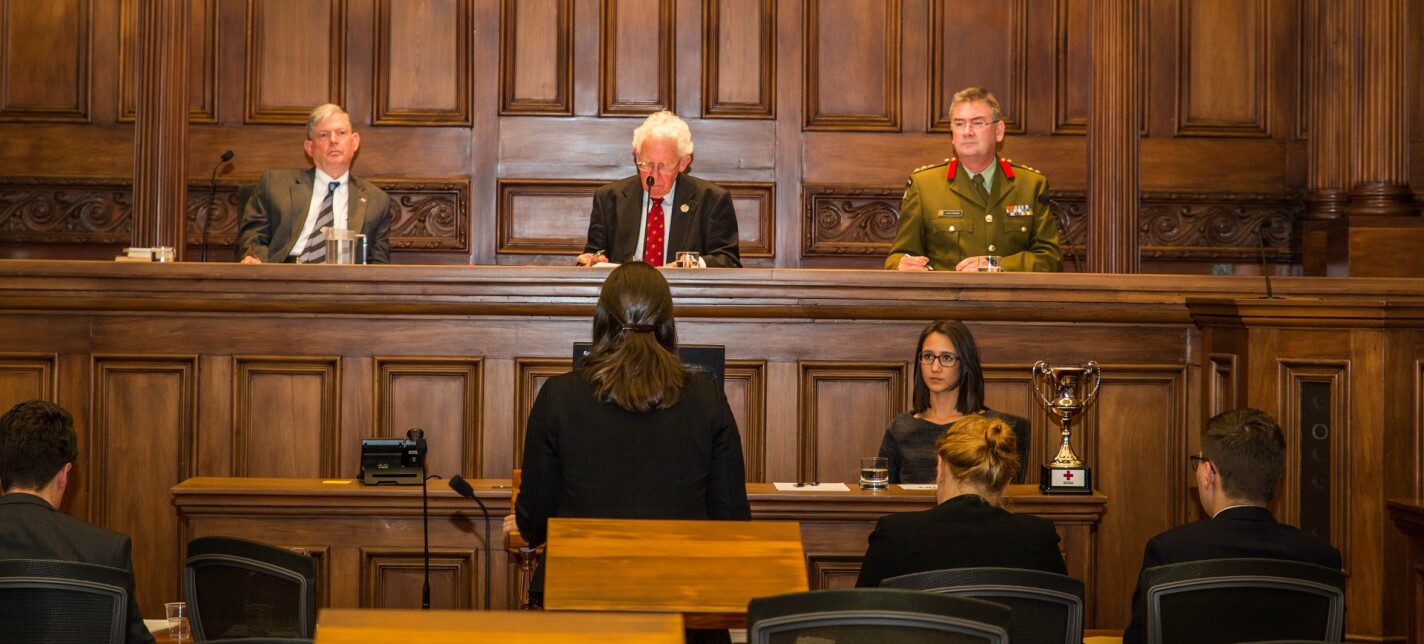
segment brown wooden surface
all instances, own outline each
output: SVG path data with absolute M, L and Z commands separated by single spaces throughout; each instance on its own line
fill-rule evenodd
M 1396 529 L 1403 534 L 1407 542 L 1406 553 L 1399 565 L 1403 583 L 1409 589 L 1405 594 L 1406 615 L 1404 620 L 1406 641 L 1412 644 L 1424 642 L 1424 498 L 1402 498 L 1387 500 L 1387 510 Z
M 794 522 L 674 521 L 554 518 L 550 520 L 545 559 L 544 608 L 549 611 L 646 611 L 681 613 L 689 628 L 740 628 L 746 626 L 746 605 L 753 598 L 808 590 L 800 526 Z
M 532 611 L 499 611 L 485 612 L 433 610 L 322 609 L 318 615 L 315 642 L 319 644 L 368 644 L 372 642 L 417 642 L 421 644 L 462 644 L 473 641 L 506 642 L 513 644 L 580 644 L 592 641 L 602 641 L 635 644 L 681 644 L 684 640 L 682 618 L 675 614 L 603 613 L 593 614 Z

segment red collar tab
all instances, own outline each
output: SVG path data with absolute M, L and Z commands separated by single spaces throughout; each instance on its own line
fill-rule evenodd
M 1015 176 L 1010 164 L 1007 160 L 1000 158 L 999 163 L 1001 169 L 1006 177 L 1012 180 Z
M 955 175 L 957 171 L 957 167 L 958 163 L 957 158 L 950 160 L 947 169 L 947 180 L 951 182 L 954 180 Z

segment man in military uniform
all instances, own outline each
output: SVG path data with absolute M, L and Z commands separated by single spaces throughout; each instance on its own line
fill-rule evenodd
M 971 87 L 956 93 L 951 104 L 951 130 L 956 158 L 917 169 L 908 180 L 886 269 L 976 271 L 987 265 L 986 255 L 999 257 L 998 264 L 1007 271 L 1060 271 L 1062 256 L 1057 230 L 1046 203 L 1039 200 L 1048 187 L 1044 175 L 1033 169 L 997 156 L 997 144 L 1003 140 L 1005 130 L 998 101 L 983 88 Z

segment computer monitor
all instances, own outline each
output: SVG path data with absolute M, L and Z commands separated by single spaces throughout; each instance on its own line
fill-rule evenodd
M 725 365 L 725 345 L 679 345 L 678 354 L 684 366 L 699 374 L 712 378 L 720 385 L 724 383 Z M 593 345 L 589 342 L 576 342 L 573 347 L 573 367 L 576 371 L 581 365 L 583 358 L 587 356 Z

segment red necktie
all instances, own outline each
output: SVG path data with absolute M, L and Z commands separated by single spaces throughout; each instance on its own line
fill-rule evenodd
M 654 266 L 662 266 L 664 262 L 665 234 L 663 209 L 661 205 L 661 199 L 651 199 L 651 205 L 648 212 L 645 234 L 645 243 L 643 251 L 643 260 Z

